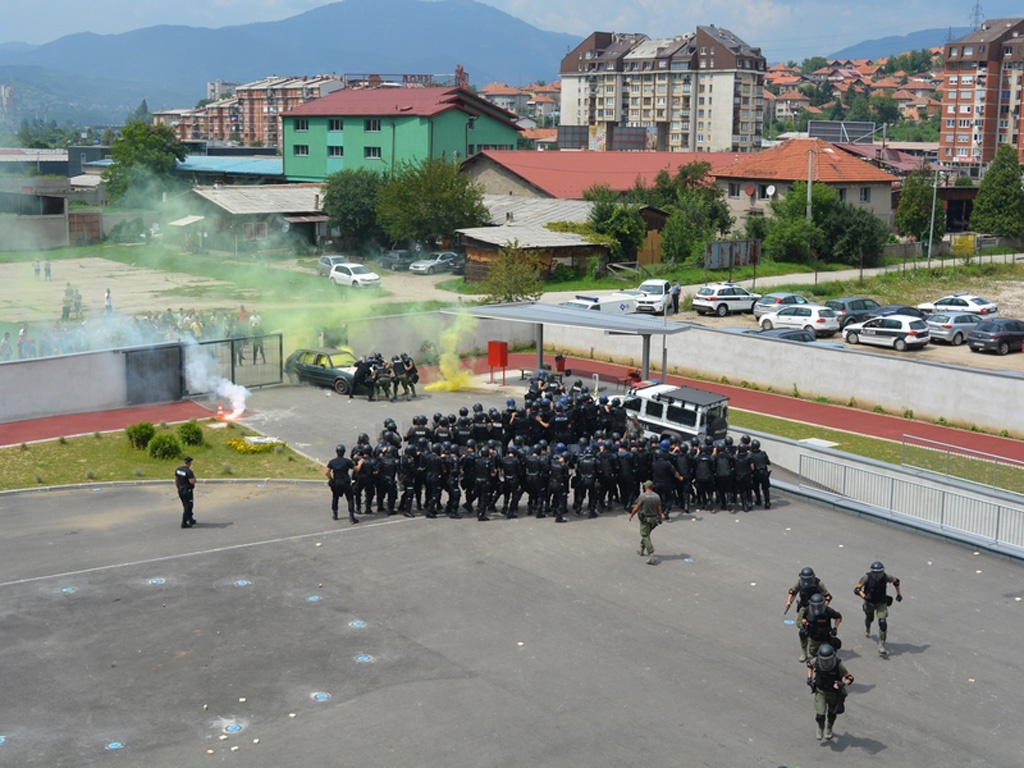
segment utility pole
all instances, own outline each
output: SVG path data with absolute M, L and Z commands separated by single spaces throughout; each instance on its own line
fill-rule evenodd
M 930 227 L 927 252 L 927 265 L 930 270 L 931 266 L 932 244 L 934 233 L 935 216 L 937 193 L 937 188 L 939 176 L 939 171 L 936 167 L 933 183 L 933 194 L 930 221 Z
M 808 174 L 807 189 L 806 212 L 806 221 L 808 225 L 808 236 L 810 239 L 810 229 L 812 225 L 812 196 L 813 174 L 813 163 L 814 151 L 808 149 Z M 814 260 L 815 274 L 814 284 L 817 285 L 818 279 L 818 261 L 817 254 L 813 252 L 813 247 L 809 238 L 808 243 L 809 249 Z

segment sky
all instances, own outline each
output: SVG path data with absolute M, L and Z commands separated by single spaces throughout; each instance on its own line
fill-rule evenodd
M 800 60 L 809 56 L 828 54 L 864 40 L 904 34 L 922 29 L 970 26 L 974 3 L 963 0 L 903 0 L 897 3 L 863 0 L 854 3 L 831 0 L 711 0 L 690 4 L 675 0 L 486 0 L 488 4 L 543 29 L 579 35 L 582 39 L 592 31 L 639 32 L 654 37 L 666 37 L 691 31 L 697 25 L 713 24 L 729 29 L 751 45 L 760 46 L 768 61 Z M 262 21 L 280 20 L 329 3 L 319 0 L 133 0 L 127 4 L 124 0 L 44 0 L 42 7 L 10 0 L 0 14 L 0 42 L 42 44 L 76 32 L 113 34 L 166 23 L 213 28 Z M 1024 15 L 1024 8 L 1007 0 L 985 0 L 982 19 Z

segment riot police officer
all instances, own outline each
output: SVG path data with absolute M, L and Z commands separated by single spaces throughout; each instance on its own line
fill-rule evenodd
M 338 501 L 341 496 L 346 499 L 351 523 L 360 522 L 356 517 L 350 473 L 355 466 L 351 459 L 346 456 L 346 446 L 340 443 L 336 448 L 336 457 L 328 462 L 325 472 L 332 495 L 331 509 L 334 521 L 338 519 Z
M 865 637 L 869 638 L 873 618 L 878 617 L 878 654 L 885 657 L 888 653 L 886 648 L 888 607 L 892 604 L 893 598 L 887 594 L 887 585 L 892 584 L 896 592 L 896 602 L 902 602 L 900 580 L 887 574 L 884 565 L 878 561 L 871 563 L 870 569 L 858 582 L 854 589 L 854 593 L 863 599 L 863 608 L 865 615 Z
M 421 457 L 421 461 L 423 468 L 423 475 L 426 497 L 426 518 L 436 518 L 440 508 L 440 500 L 443 478 L 443 467 L 442 452 L 443 448 L 441 443 L 434 443 L 429 451 L 424 453 Z
M 600 464 L 591 447 L 587 446 L 577 460 L 575 476 L 576 486 L 575 490 L 573 508 L 576 515 L 581 514 L 584 501 L 586 499 L 589 519 L 598 517 L 597 508 L 597 487 Z
M 416 446 L 409 444 L 406 448 L 400 462 L 400 475 L 402 486 L 402 492 L 398 507 L 405 517 L 413 517 L 412 507 L 416 486 L 416 477 L 419 464 L 419 453 Z
M 828 643 L 837 649 L 841 646 L 837 636 L 838 629 L 842 621 L 842 614 L 827 604 L 823 595 L 819 593 L 815 593 L 810 596 L 809 603 L 802 622 L 802 630 L 807 636 L 807 655 L 810 659 L 817 655 L 823 643 Z
M 510 446 L 500 460 L 500 465 L 502 484 L 501 491 L 503 498 L 503 505 L 502 512 L 509 519 L 518 518 L 518 507 L 522 492 L 523 467 L 516 447 Z
M 819 594 L 823 597 L 826 604 L 831 601 L 831 596 L 824 584 L 816 575 L 812 567 L 804 567 L 799 573 L 797 583 L 789 589 L 784 613 L 788 611 L 795 598 L 797 602 L 795 623 L 799 631 L 801 650 L 798 660 L 802 662 L 808 659 L 808 638 L 803 626 L 803 620 L 813 594 Z
M 819 647 L 817 656 L 807 664 L 807 683 L 814 695 L 815 718 L 817 727 L 817 739 L 832 739 L 834 723 L 837 715 L 842 714 L 845 710 L 846 687 L 855 680 L 837 656 L 835 648 L 826 642 Z
M 557 523 L 566 523 L 567 499 L 568 494 L 570 469 L 567 460 L 567 450 L 564 443 L 557 443 L 550 463 L 548 485 L 548 495 L 551 510 Z
M 757 505 L 761 505 L 763 499 L 765 509 L 771 509 L 770 488 L 771 462 L 766 452 L 762 449 L 759 441 L 755 439 L 751 441 L 750 459 L 753 464 L 753 486 L 754 500 Z

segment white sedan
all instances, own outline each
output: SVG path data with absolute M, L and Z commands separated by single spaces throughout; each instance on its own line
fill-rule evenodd
M 329 278 L 332 285 L 364 288 L 381 286 L 381 277 L 361 264 L 337 264 L 331 270 Z
M 998 305 L 982 297 L 967 293 L 957 293 L 937 299 L 933 302 L 927 302 L 916 305 L 918 309 L 926 313 L 941 312 L 970 312 L 985 317 L 989 317 L 998 314 Z
M 839 317 L 835 310 L 823 306 L 807 304 L 789 305 L 777 311 L 763 315 L 759 321 L 761 328 L 767 330 L 774 328 L 797 328 L 810 331 L 820 337 L 832 337 L 840 330 L 839 323 Z

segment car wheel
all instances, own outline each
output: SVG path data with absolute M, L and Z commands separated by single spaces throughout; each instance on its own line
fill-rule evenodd
M 1001 356 L 1008 354 L 1010 348 L 1008 343 L 1004 341 L 999 344 L 997 348 L 997 354 Z
M 766 319 L 762 321 L 761 326 L 763 330 L 773 330 L 773 324 L 770 319 Z
M 959 346 L 963 344 L 964 340 L 963 334 L 957 332 L 951 340 L 952 345 Z
M 434 267 L 430 267 L 426 270 L 428 275 L 433 275 L 436 271 Z
M 980 348 L 974 347 L 970 347 L 971 352 L 978 353 L 981 351 Z
M 334 381 L 334 389 L 337 394 L 341 395 L 345 395 L 349 393 L 350 387 L 349 382 L 342 378 L 339 378 Z
M 727 306 L 724 304 L 722 304 L 717 307 L 716 312 L 718 316 L 723 318 L 727 316 L 729 311 Z
M 902 352 L 906 350 L 907 346 L 905 340 L 901 339 L 896 339 L 894 342 L 894 349 L 897 351 Z
M 851 344 L 859 344 L 859 335 L 855 332 L 850 332 L 846 338 L 847 342 Z
M 813 334 L 817 335 L 813 326 L 809 325 L 804 327 L 804 330 L 812 333 Z

